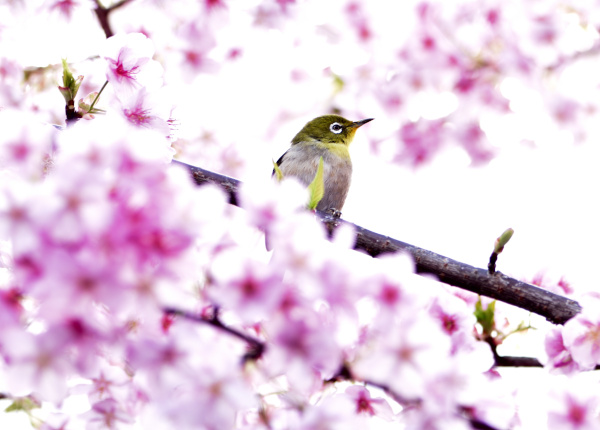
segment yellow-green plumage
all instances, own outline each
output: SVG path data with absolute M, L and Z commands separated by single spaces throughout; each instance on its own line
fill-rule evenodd
M 341 211 L 349 190 L 352 172 L 352 165 L 348 148 L 354 137 L 356 130 L 373 119 L 368 119 L 354 122 L 337 115 L 325 115 L 314 119 L 306 124 L 302 129 L 292 140 L 292 147 L 276 162 L 284 176 L 292 176 L 298 178 L 306 187 L 311 183 L 315 176 L 320 158 L 323 157 L 324 167 L 324 182 L 325 190 L 323 198 L 316 208 L 323 211 L 330 209 Z

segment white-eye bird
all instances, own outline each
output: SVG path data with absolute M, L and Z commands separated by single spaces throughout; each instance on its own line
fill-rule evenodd
M 317 206 L 316 210 L 329 211 L 339 214 L 344 204 L 349 190 L 352 173 L 352 165 L 348 148 L 354 137 L 356 130 L 363 125 L 369 122 L 374 118 L 365 119 L 360 121 L 351 121 L 338 115 L 324 115 L 316 118 L 308 122 L 292 140 L 290 149 L 285 152 L 276 163 L 284 177 L 291 176 L 298 178 L 307 187 L 315 177 L 321 156 L 323 159 L 323 172 L 324 194 Z

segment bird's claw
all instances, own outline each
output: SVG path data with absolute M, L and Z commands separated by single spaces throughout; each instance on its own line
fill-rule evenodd
M 326 213 L 330 214 L 333 218 L 337 219 L 341 218 L 342 213 L 338 210 L 335 208 L 328 208 L 326 211 Z

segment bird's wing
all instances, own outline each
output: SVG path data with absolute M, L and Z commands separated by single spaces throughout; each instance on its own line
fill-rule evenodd
M 287 150 L 276 162 L 277 166 L 281 166 L 282 163 L 286 154 L 287 154 Z M 275 176 L 275 169 L 273 169 L 272 174 L 272 176 Z

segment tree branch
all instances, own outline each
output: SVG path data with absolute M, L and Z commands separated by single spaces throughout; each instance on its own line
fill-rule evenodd
M 381 235 L 345 221 L 335 220 L 330 215 L 318 213 L 322 221 L 328 225 L 333 225 L 341 222 L 354 226 L 357 235 L 355 249 L 363 250 L 373 257 L 386 253 L 402 251 L 407 252 L 415 259 L 417 274 L 435 274 L 441 282 L 477 293 L 521 308 L 545 317 L 549 321 L 556 324 L 563 324 L 580 312 L 582 308 L 578 302 L 550 292 L 535 286 L 507 276 L 499 272 L 490 275 L 487 270 L 471 266 L 430 251 Z
M 374 257 L 384 254 L 403 251 L 409 253 L 415 260 L 417 274 L 435 274 L 440 282 L 454 286 L 510 304 L 545 317 L 549 321 L 556 324 L 563 324 L 581 311 L 581 306 L 578 302 L 496 272 L 492 276 L 486 270 L 468 265 L 438 254 L 371 231 L 317 210 L 316 214 L 331 232 L 341 224 L 351 225 L 356 230 L 356 242 L 353 249 L 361 250 Z M 241 183 L 239 180 L 202 169 L 173 159 L 173 164 L 183 167 L 189 170 L 196 184 L 201 185 L 211 183 L 218 185 L 228 194 L 230 204 L 238 205 L 237 191 Z
M 541 368 L 544 366 L 537 359 L 533 357 L 511 356 L 501 356 L 494 354 L 495 362 L 495 367 L 537 367 Z
M 103 30 L 107 39 L 115 34 L 114 33 L 110 25 L 109 18 L 110 13 L 114 10 L 121 7 L 130 2 L 130 0 L 121 0 L 115 3 L 107 8 L 103 6 L 100 2 L 100 0 L 96 0 L 96 7 L 94 11 Z

